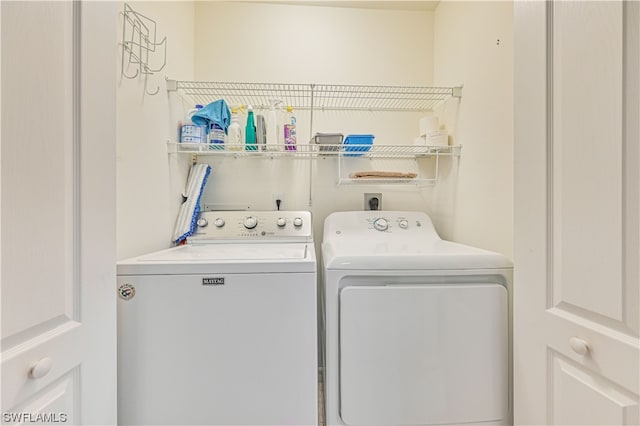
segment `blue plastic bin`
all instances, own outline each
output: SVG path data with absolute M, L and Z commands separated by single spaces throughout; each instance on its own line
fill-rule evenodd
M 355 134 L 351 135 L 347 135 L 343 142 L 344 150 L 348 152 L 365 152 L 369 151 L 373 143 L 374 135 L 368 134 Z M 360 153 L 361 154 L 345 154 L 345 156 L 361 156 L 364 154 Z

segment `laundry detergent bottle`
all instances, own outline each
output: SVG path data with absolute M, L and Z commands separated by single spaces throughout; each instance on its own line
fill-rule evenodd
M 235 151 L 244 150 L 244 138 L 242 134 L 242 129 L 240 125 L 239 126 L 238 115 L 239 109 L 243 107 L 239 107 L 237 108 L 232 108 L 231 113 L 231 122 L 227 130 L 227 134 L 226 149 Z
M 197 125 L 192 122 L 192 116 L 201 109 L 204 107 L 198 103 L 194 108 L 189 110 L 186 115 L 185 121 L 181 123 L 180 140 L 181 143 L 192 144 L 198 144 L 206 142 L 206 127 Z
M 256 128 L 253 109 L 250 104 L 248 107 L 248 114 L 245 129 L 245 147 L 246 151 L 257 151 Z
M 293 109 L 291 106 L 287 106 L 286 111 L 287 111 L 285 124 L 283 126 L 285 150 L 290 151 L 297 151 L 296 121 L 296 117 L 293 113 Z

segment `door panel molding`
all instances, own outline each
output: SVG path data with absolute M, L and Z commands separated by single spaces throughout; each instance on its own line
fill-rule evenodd
M 625 83 L 622 77 L 629 37 L 628 31 L 621 29 L 624 20 L 622 3 L 575 5 L 569 2 L 546 2 L 547 144 L 547 308 L 566 309 L 575 314 L 581 313 L 593 321 L 619 331 L 637 335 L 637 304 L 628 299 L 634 285 L 625 278 L 627 258 L 638 257 L 625 241 L 629 228 L 637 228 L 637 218 L 625 214 L 628 189 L 625 164 L 629 140 L 623 121 L 617 122 L 618 115 L 629 116 L 628 102 L 624 101 Z M 597 18 L 605 22 L 601 29 L 607 37 L 597 37 L 599 44 L 590 42 L 596 37 L 570 36 L 572 29 L 582 22 Z M 581 81 L 575 74 L 582 65 L 602 73 L 603 81 Z M 584 65 L 578 61 L 585 58 L 588 48 L 593 49 L 593 58 Z M 604 127 L 613 139 L 599 141 Z M 592 124 L 601 116 L 604 123 Z M 573 57 L 565 52 L 582 52 Z M 593 150 L 602 145 L 602 150 Z
M 622 222 L 624 226 L 622 236 L 623 251 L 622 278 L 624 285 L 624 321 L 634 333 L 636 337 L 640 337 L 640 307 L 638 302 L 640 298 L 640 290 L 637 284 L 640 280 L 640 265 L 638 261 L 640 257 L 640 175 L 638 168 L 640 161 L 640 122 L 638 118 L 640 114 L 640 79 L 637 74 L 640 69 L 640 3 L 633 1 L 624 1 L 623 8 L 625 18 L 623 22 L 623 48 L 624 52 L 623 73 L 624 88 L 623 93 L 623 113 L 622 179 Z
M 3 88 L 3 101 L 11 103 L 12 107 L 3 109 L 3 165 L 4 185 L 2 193 L 6 209 L 3 213 L 3 296 L 2 347 L 4 351 L 28 341 L 38 333 L 55 329 L 64 321 L 76 321 L 79 317 L 79 260 L 78 251 L 79 193 L 73 182 L 79 178 L 80 140 L 74 133 L 80 122 L 79 110 L 74 103 L 77 83 L 71 70 L 78 68 L 79 57 L 74 51 L 74 46 L 80 43 L 79 3 L 33 3 L 10 2 L 1 4 L 4 11 L 3 44 L 4 80 L 12 83 Z M 35 22 L 44 22 L 38 31 L 48 33 L 48 40 L 43 40 L 31 34 Z M 44 62 L 47 66 L 48 78 L 42 78 Z M 41 104 L 33 104 L 33 99 L 39 99 Z
M 638 395 L 631 393 L 595 371 L 587 368 L 556 351 L 548 348 L 548 387 L 547 391 L 548 425 L 581 424 L 609 424 L 632 425 L 637 423 Z M 574 410 L 575 404 L 579 404 L 584 408 L 579 411 Z
M 69 348 L 74 347 L 82 336 L 82 326 L 78 323 L 68 322 L 58 328 L 29 341 L 3 353 L 2 368 L 2 399 L 1 403 L 4 411 L 15 411 L 14 407 L 22 404 L 28 399 L 32 392 L 37 391 L 56 381 L 61 375 L 80 365 L 82 361 L 80 350 L 69 355 Z M 34 379 L 29 377 L 29 369 L 35 362 L 45 356 L 51 358 L 53 362 L 50 372 L 42 378 Z M 25 359 L 30 361 L 25 363 Z
M 80 398 L 79 379 L 81 367 L 77 366 L 46 386 L 39 389 L 19 405 L 13 408 L 11 414 L 14 415 L 22 415 L 25 413 L 31 413 L 30 420 L 38 419 L 45 423 L 77 424 L 81 424 L 80 419 L 79 405 L 77 402 Z
M 72 13 L 72 38 L 73 42 L 72 49 L 72 85 L 71 89 L 72 97 L 72 152 L 73 196 L 73 261 L 74 259 L 72 290 L 72 318 L 76 321 L 81 321 L 81 278 L 82 274 L 81 239 L 81 194 L 82 184 L 81 161 L 81 127 L 82 119 L 81 112 L 82 42 L 81 38 L 82 20 L 82 1 L 74 1 Z
M 580 325 L 588 325 L 590 327 L 600 327 L 604 329 L 608 329 L 611 333 L 618 333 L 619 335 L 637 339 L 637 334 L 635 330 L 622 320 L 615 320 L 588 310 L 582 307 L 565 302 L 559 302 L 557 305 L 547 309 L 548 313 L 559 316 L 565 319 L 570 319 Z

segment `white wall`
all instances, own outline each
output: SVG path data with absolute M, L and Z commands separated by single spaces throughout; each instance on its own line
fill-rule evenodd
M 134 10 L 156 21 L 157 38 L 167 37 L 167 63 L 164 69 L 148 79 L 148 89 L 151 93 L 159 86 L 159 92 L 156 96 L 144 95 L 144 80 L 140 78 L 132 79 L 121 77 L 120 53 L 116 70 L 118 77 L 117 102 L 117 255 L 120 259 L 163 248 L 169 247 L 171 234 L 181 199 L 180 193 L 185 181 L 185 169 L 175 166 L 176 158 L 167 155 L 166 141 L 175 134 L 178 119 L 183 115 L 183 106 L 171 104 L 166 90 L 165 75 L 179 79 L 192 79 L 194 63 L 194 4 L 190 2 L 145 2 L 128 2 Z M 162 51 L 150 55 L 151 66 L 161 66 Z M 122 15 L 120 14 L 117 27 L 118 41 L 122 42 Z M 131 66 L 126 73 L 135 74 L 135 66 Z
M 463 145 L 457 176 L 453 179 L 444 178 L 432 198 L 433 215 L 443 236 L 460 242 L 498 251 L 513 259 L 513 5 L 510 1 L 478 2 L 441 1 L 435 13 L 434 52 L 434 79 L 442 83 L 464 83 L 463 94 L 459 107 L 443 112 L 446 117 L 458 116 L 455 122 L 455 142 Z
M 312 6 L 209 1 L 196 3 L 196 55 L 195 78 L 204 80 L 307 83 L 362 84 L 424 84 L 432 79 L 433 12 L 423 11 L 359 9 Z
M 296 83 L 369 84 L 376 85 L 427 85 L 433 81 L 433 11 L 358 9 L 296 5 L 217 2 L 197 2 L 196 7 L 196 31 L 195 76 L 197 80 Z M 284 194 L 284 209 L 312 209 L 316 229 L 315 240 L 320 241 L 324 218 L 332 211 L 363 209 L 363 192 L 382 192 L 384 209 L 426 210 L 425 191 L 414 187 L 337 186 L 337 158 L 320 159 L 313 163 L 312 206 L 309 205 L 309 162 L 304 160 L 266 159 L 255 161 L 228 159 L 211 161 L 213 172 L 204 195 L 204 203 L 222 204 L 226 202 L 241 206 L 250 204 L 253 209 L 272 209 L 274 193 Z M 317 132 L 374 133 L 376 144 L 411 144 L 418 133 L 419 113 L 315 112 L 314 129 L 310 129 L 308 111 L 298 111 L 298 142 L 308 144 L 311 134 Z
M 440 164 L 440 181 L 433 187 L 355 185 L 337 186 L 337 159 L 316 160 L 311 167 L 305 160 L 208 158 L 214 169 L 203 198 L 204 204 L 273 209 L 273 193 L 283 194 L 284 209 L 312 209 L 316 226 L 316 240 L 320 241 L 323 221 L 329 212 L 362 208 L 364 192 L 383 192 L 383 209 L 428 211 L 442 237 L 512 255 L 512 3 L 442 1 L 435 11 L 358 9 L 241 2 L 138 2 L 131 5 L 158 21 L 159 34 L 168 36 L 168 65 L 158 76 L 179 79 L 230 81 L 406 85 L 464 85 L 462 100 L 451 100 L 440 114 L 445 120 L 454 141 L 463 145 L 461 159 L 444 159 Z M 155 97 L 143 96 L 140 81 L 122 80 L 118 93 L 118 258 L 168 247 L 188 163 L 186 156 L 167 155 L 164 141 L 176 136 L 176 123 L 190 106 L 190 101 L 166 92 L 163 77 L 157 79 L 161 93 Z M 308 112 L 298 111 L 298 140 L 306 144 L 313 132 L 374 133 L 378 144 L 411 144 L 418 131 L 419 114 L 321 112 L 314 115 L 314 129 L 310 129 Z M 310 191 L 308 180 L 311 171 L 313 184 Z

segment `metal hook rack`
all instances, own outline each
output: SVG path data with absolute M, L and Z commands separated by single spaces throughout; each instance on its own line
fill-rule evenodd
M 167 41 L 166 36 L 158 42 L 158 38 L 156 30 L 156 22 L 150 18 L 134 10 L 126 3 L 124 3 L 123 15 L 122 44 L 121 76 L 130 79 L 134 79 L 139 77 L 144 78 L 144 92 L 149 95 L 156 95 L 160 89 L 159 85 L 152 93 L 148 89 L 148 77 L 160 71 L 166 66 L 167 46 Z M 159 67 L 155 68 L 150 65 L 150 58 L 157 53 L 162 55 L 162 63 Z M 131 66 L 135 66 L 135 73 L 132 75 L 127 72 Z

